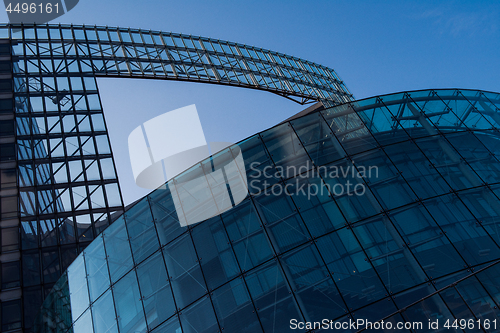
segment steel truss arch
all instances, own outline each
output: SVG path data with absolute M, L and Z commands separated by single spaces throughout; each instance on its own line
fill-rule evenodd
M 320 101 L 328 107 L 354 100 L 353 96 L 333 69 L 292 56 L 243 44 L 203 37 L 166 32 L 113 27 L 61 25 L 47 25 L 3 25 L 2 35 L 12 38 L 13 44 L 24 44 L 24 50 L 19 52 L 27 61 L 40 66 L 40 73 L 65 72 L 65 66 L 79 66 L 82 73 L 96 76 L 149 78 L 208 83 L 235 86 L 268 91 L 302 104 Z M 44 60 L 54 59 L 54 68 L 44 68 Z

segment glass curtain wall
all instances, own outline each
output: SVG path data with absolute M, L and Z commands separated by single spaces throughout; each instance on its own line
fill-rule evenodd
M 492 323 L 499 317 L 500 293 L 500 219 L 500 174 L 498 117 L 500 94 L 467 90 L 425 90 L 374 97 L 311 113 L 252 136 L 196 165 L 141 200 L 121 216 L 87 247 L 58 281 L 36 320 L 36 332 L 248 332 L 290 332 L 292 322 L 320 322 L 324 319 L 332 320 L 332 325 L 363 319 L 373 322 L 383 320 L 392 324 L 423 322 L 422 332 L 462 331 L 454 328 L 428 329 L 427 321 L 463 319 Z M 244 201 L 220 215 L 187 227 L 180 227 L 180 214 L 189 214 L 175 206 L 174 197 L 183 197 L 183 207 L 196 207 L 191 200 L 204 204 L 197 192 L 182 196 L 184 180 L 205 173 L 204 165 L 235 157 L 241 150 L 245 163 L 238 171 L 248 179 L 248 196 Z M 498 331 L 484 327 L 476 331 Z M 345 332 L 363 331 L 346 328 Z M 397 332 L 412 332 L 403 328 Z
M 13 31 L 14 38 L 4 40 L 10 49 L 11 112 L 12 118 L 9 129 L 14 140 L 12 153 L 2 150 L 2 160 L 7 158 L 13 161 L 14 168 L 1 170 L 4 180 L 10 176 L 17 189 L 9 199 L 13 202 L 7 206 L 7 199 L 3 200 L 2 221 L 3 226 L 8 220 L 10 228 L 2 230 L 2 253 L 11 256 L 13 261 L 2 265 L 2 331 L 29 330 L 42 301 L 69 265 L 86 246 L 109 224 L 111 213 L 124 211 L 95 77 L 92 73 L 82 69 L 78 61 L 67 59 L 65 55 L 74 51 L 72 44 L 53 43 L 34 29 Z

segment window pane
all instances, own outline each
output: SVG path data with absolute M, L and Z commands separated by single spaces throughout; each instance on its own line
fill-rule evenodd
M 135 271 L 132 271 L 114 285 L 113 290 L 113 295 L 115 302 L 118 320 L 118 325 L 121 332 L 135 332 L 137 333 L 146 332 L 147 329 L 140 295 Z
M 112 283 L 116 281 L 133 267 L 133 263 L 131 253 L 127 232 L 125 227 L 123 216 L 118 219 L 103 232 L 104 242 L 108 259 L 108 263 Z
M 482 227 L 481 224 L 477 223 L 474 217 L 456 195 L 449 195 L 436 198 L 433 200 L 423 202 L 435 220 L 439 224 L 454 246 L 460 250 L 460 254 L 465 260 L 471 266 L 490 261 L 500 257 L 500 251 L 498 247 Z M 483 194 L 489 194 L 485 191 L 468 190 L 464 192 L 460 192 L 461 195 L 470 199 L 474 202 L 474 206 L 480 209 L 481 205 L 475 199 Z
M 141 264 L 137 269 L 137 273 L 148 325 L 149 329 L 153 328 L 171 316 L 175 313 L 175 306 L 172 293 L 169 282 L 162 255 L 159 253 L 154 255 Z
M 21 328 L 21 300 L 15 300 L 13 301 L 1 302 L 1 306 L 2 326 L 1 324 L 2 331 L 7 331 L 19 328 Z
M 302 220 L 298 214 L 288 194 L 281 193 L 276 195 L 272 194 L 268 195 L 262 194 L 254 200 L 256 208 L 267 230 L 274 247 L 277 252 L 284 252 L 309 240 L 310 236 Z M 281 187 L 284 185 L 280 183 L 279 186 Z
M 388 291 L 395 293 L 424 282 L 428 279 L 422 268 L 407 247 L 396 229 L 388 218 L 378 216 L 361 222 L 352 229 L 375 269 L 384 283 Z
M 79 256 L 70 266 L 67 271 L 68 277 L 68 282 L 70 295 L 71 311 L 73 322 L 77 319 L 89 305 L 89 298 L 87 284 L 86 274 L 83 256 Z
M 92 332 L 93 329 L 92 322 L 91 312 L 89 308 L 74 324 L 73 327 L 73 332 L 76 333 L 83 333 Z
M 227 332 L 238 332 L 247 333 L 262 332 L 262 330 L 251 300 L 245 285 L 241 279 L 236 279 L 224 285 L 213 293 L 212 299 L 217 316 L 222 329 Z
M 248 270 L 265 261 L 271 258 L 273 254 L 269 241 L 263 231 L 262 225 L 253 205 L 250 200 L 246 200 L 231 210 L 221 215 L 240 266 L 242 270 Z
M 117 324 L 113 301 L 111 290 L 109 290 L 95 302 L 92 307 L 92 314 L 95 333 L 96 332 L 118 333 Z
M 187 231 L 187 228 L 182 228 L 178 219 L 173 200 L 168 189 L 158 189 L 149 195 L 151 208 L 161 244 L 165 245 L 184 232 Z
M 181 312 L 180 317 L 181 322 L 183 326 L 183 333 L 200 333 L 219 332 L 219 327 L 218 327 L 213 308 L 209 298 L 203 298 L 197 302 Z
M 297 299 L 306 309 L 311 321 L 320 321 L 326 318 L 332 320 L 340 317 L 346 313 L 347 307 L 343 301 L 332 278 L 322 260 L 315 246 L 311 244 L 307 245 L 292 251 L 283 256 L 281 261 L 291 285 L 294 286 L 294 292 Z
M 338 229 L 344 226 L 346 222 L 337 205 L 334 201 L 322 179 L 316 174 L 312 174 L 305 177 L 298 177 L 288 180 L 285 185 L 288 193 L 291 197 L 310 233 L 314 236 L 319 236 L 333 230 Z
M 280 169 L 281 176 L 285 179 L 295 176 L 303 167 L 311 168 L 312 166 L 308 157 L 302 145 L 290 125 L 291 124 L 284 124 L 269 130 L 268 130 L 261 134 L 263 140 L 277 168 Z
M 182 331 L 181 327 L 180 326 L 179 317 L 175 316 L 158 327 L 151 332 L 158 333 L 181 333 Z
M 197 251 L 201 257 L 201 264 L 209 289 L 214 289 L 233 278 L 239 273 L 239 269 L 220 217 L 218 216 L 204 222 L 193 229 L 193 240 Z
M 91 278 L 88 280 L 90 295 L 91 302 L 97 299 L 109 286 L 109 276 L 106 257 L 102 240 L 102 236 L 100 236 L 91 243 L 85 250 L 85 261 L 87 274 Z
M 181 309 L 194 301 L 206 293 L 206 289 L 199 262 L 189 234 L 185 234 L 164 248 L 164 257 L 171 280 L 172 287 L 176 300 L 177 306 Z
M 371 264 L 365 260 L 366 256 L 353 234 L 351 230 L 345 228 L 321 238 L 317 242 L 318 250 L 322 255 L 331 274 L 348 307 L 354 309 L 358 308 L 383 298 L 387 292 L 376 273 Z M 351 294 L 350 290 L 356 290 L 360 293 Z
M 19 260 L 14 262 L 2 263 L 1 266 L 1 283 L 2 289 L 6 289 L 10 288 L 19 287 L 20 285 L 20 264 Z
M 315 113 L 292 121 L 291 122 L 298 136 L 309 155 L 316 165 L 320 166 L 343 158 L 344 153 L 340 144 L 322 117 L 320 113 Z
M 424 208 L 420 205 L 415 205 L 390 215 L 394 224 L 407 244 L 417 260 L 429 276 L 438 277 L 462 269 L 465 263 L 459 255 L 454 247 L 446 236 Z
M 147 198 L 146 198 L 125 213 L 126 224 L 130 237 L 130 241 L 135 262 L 139 263 L 159 248 L 159 243 L 155 228 L 153 223 L 153 219 Z
M 32 253 L 24 252 L 22 257 L 23 267 L 23 286 L 30 286 L 39 284 L 41 279 L 40 268 L 39 256 L 38 252 Z
M 303 322 L 302 316 L 298 313 L 296 304 L 291 294 L 291 290 L 283 276 L 281 271 L 278 267 L 276 261 L 272 261 L 255 270 L 245 278 L 252 298 L 258 311 L 258 315 L 264 328 L 264 332 L 273 332 L 276 327 L 285 328 L 290 327 L 290 319 L 296 319 Z M 273 307 L 268 305 L 273 303 Z

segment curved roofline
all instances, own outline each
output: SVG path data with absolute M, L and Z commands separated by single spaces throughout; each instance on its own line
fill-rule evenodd
M 342 108 L 342 106 L 346 106 L 367 100 L 401 94 L 409 94 L 417 92 L 448 91 L 446 90 L 455 91 L 471 91 L 481 93 L 489 93 L 498 95 L 500 104 L 500 93 L 475 89 L 443 88 L 437 89 L 425 89 L 408 91 L 404 91 L 382 95 L 379 95 L 366 98 L 345 103 L 328 108 L 317 108 L 296 118 L 290 118 L 284 121 L 266 129 L 256 133 L 237 142 L 215 153 L 203 160 L 196 163 L 177 175 L 171 178 L 167 183 L 173 181 L 187 172 L 197 165 L 206 161 L 216 155 L 221 153 L 226 150 L 238 145 L 245 141 L 272 129 L 282 126 L 289 122 L 298 120 L 308 115 L 337 108 Z M 358 115 L 358 112 L 366 109 L 363 107 L 359 110 L 351 108 L 351 112 L 345 113 L 343 111 L 344 115 L 357 113 L 358 117 L 356 120 L 351 119 L 351 122 L 362 121 L 366 127 L 367 126 L 365 122 L 364 115 Z M 394 100 L 394 104 L 400 103 L 404 100 Z M 142 200 L 143 198 L 137 200 L 134 204 Z M 132 207 L 130 204 L 128 207 Z M 366 107 L 370 108 L 371 106 Z
M 32 24 L 0 24 L 0 35 L 12 39 L 13 43 L 20 42 L 28 46 L 37 43 L 45 51 L 26 52 L 25 57 L 43 57 L 74 59 L 80 62 L 88 62 L 82 72 L 100 76 L 162 79 L 227 85 L 268 91 L 302 104 L 306 104 L 319 101 L 328 106 L 337 105 L 353 100 L 353 96 L 333 69 L 302 59 L 277 52 L 239 43 L 178 33 L 126 28 L 78 25 Z M 59 43 L 63 45 L 57 54 L 44 49 L 44 41 Z
M 384 94 L 372 96 L 360 99 L 357 99 L 351 102 L 359 102 L 379 97 L 385 97 L 394 95 L 407 93 L 409 94 L 418 92 L 433 91 L 447 91 L 445 90 L 454 91 L 471 91 L 478 92 L 495 94 L 499 95 L 499 99 L 500 97 L 500 93 L 498 92 L 486 90 L 479 89 L 463 88 L 457 88 L 453 87 L 455 88 L 431 88 L 425 89 L 407 90 Z M 343 104 L 346 104 L 350 102 L 348 102 L 347 102 Z

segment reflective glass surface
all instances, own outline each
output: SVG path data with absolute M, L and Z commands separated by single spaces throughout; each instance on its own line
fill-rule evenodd
M 106 76 L 110 77 L 164 79 L 222 84 L 268 91 L 303 104 L 322 101 L 327 105 L 335 105 L 353 100 L 349 91 L 333 69 L 285 54 L 232 42 L 166 32 L 97 26 L 2 24 L 0 28 L 0 112 L 3 117 L 0 126 L 0 182 L 1 252 L 10 254 L 2 263 L 2 287 L 16 300 L 6 305 L 6 311 L 0 311 L 0 319 L 9 323 L 4 329 L 30 331 L 34 315 L 38 310 L 44 297 L 79 253 L 113 221 L 124 210 L 96 78 Z M 151 255 L 160 244 L 165 245 L 173 239 L 180 230 L 171 227 L 172 216 L 164 213 L 171 209 L 172 195 L 165 199 L 154 197 L 152 208 L 139 206 L 124 217 L 128 230 L 118 229 L 103 238 L 131 240 L 128 248 L 108 242 L 106 251 L 97 245 L 87 252 L 86 274 L 104 277 L 102 281 L 89 282 L 90 299 L 93 303 L 111 283 L 116 283 L 122 273 Z M 178 189 L 184 205 L 188 207 L 195 205 L 188 192 Z M 223 194 L 211 200 L 224 208 L 231 207 Z M 185 214 L 191 218 L 213 207 L 209 205 Z M 227 170 L 227 177 L 242 178 L 236 166 Z M 247 191 L 232 185 L 233 196 Z M 286 162 L 285 150 L 276 145 L 277 151 Z M 273 146 L 282 133 L 278 133 L 267 143 Z M 237 273 L 235 258 L 231 270 L 232 278 Z M 92 310 L 85 313 L 86 323 L 91 319 Z M 148 227 L 154 217 L 157 230 Z M 207 197 L 205 193 L 198 192 L 196 199 Z M 216 270 L 212 263 L 203 264 L 207 272 L 209 266 Z M 292 147 L 298 143 L 296 138 L 290 142 Z M 304 161 L 305 156 L 303 152 L 297 159 Z M 84 328 L 83 320 L 75 327 Z M 221 179 L 211 179 L 215 186 Z M 21 309 L 14 317 L 9 314 Z M 114 258 L 107 263 L 106 256 Z
M 182 227 L 172 197 L 177 185 L 174 179 L 135 204 L 84 251 L 56 284 L 37 319 L 36 332 L 51 332 L 48 326 L 49 319 L 64 316 L 61 332 L 77 331 L 81 325 L 77 322 L 93 323 L 94 331 L 145 332 L 291 332 L 291 321 L 312 322 L 328 319 L 340 325 L 354 319 L 400 323 L 424 322 L 421 332 L 437 332 L 427 326 L 429 320 L 479 319 L 492 321 L 499 316 L 500 227 L 500 184 L 498 178 L 500 137 L 495 120 L 500 101 L 500 95 L 476 91 L 428 90 L 376 97 L 311 113 L 258 134 L 237 144 L 246 160 L 239 171 L 249 179 L 248 196 L 233 208 L 200 223 Z M 68 306 L 56 314 L 50 305 L 65 286 L 69 286 Z M 104 300 L 115 307 L 105 319 L 96 313 L 96 309 Z M 94 282 L 88 274 L 89 269 L 97 274 L 108 269 L 111 287 L 106 278 Z M 103 263 L 103 249 L 106 254 L 107 265 Z M 486 332 L 499 331 L 491 326 Z M 208 165 L 210 158 L 199 165 Z M 232 154 L 231 148 L 222 154 Z

